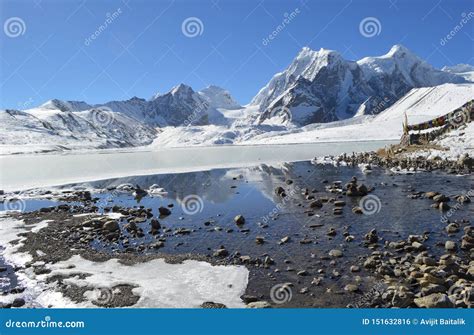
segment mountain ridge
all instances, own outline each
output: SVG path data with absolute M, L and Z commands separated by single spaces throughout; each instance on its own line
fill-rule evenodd
M 292 121 L 300 126 L 318 122 L 330 122 L 350 118 L 362 110 L 367 114 L 377 114 L 394 103 L 402 96 L 414 88 L 435 86 L 447 83 L 464 83 L 468 81 L 464 78 L 455 74 L 436 69 L 402 45 L 394 45 L 385 55 L 374 57 L 365 57 L 357 61 L 345 60 L 337 51 L 322 49 L 315 51 L 305 46 L 284 71 L 276 74 L 259 92 L 251 101 L 251 105 L 258 105 L 261 113 L 257 121 L 261 123 L 272 117 L 272 111 L 276 109 L 284 109 L 291 117 Z

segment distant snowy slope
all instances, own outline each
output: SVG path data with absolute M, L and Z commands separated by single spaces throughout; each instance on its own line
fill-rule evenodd
M 111 111 L 120 113 L 135 120 L 154 127 L 179 126 L 217 124 L 228 124 L 228 121 L 220 110 L 223 109 L 224 111 L 242 108 L 233 98 L 228 91 L 216 86 L 210 86 L 198 92 L 194 91 L 190 86 L 183 84 L 179 84 L 166 93 L 162 94 L 157 93 L 149 100 L 136 97 L 122 101 L 111 101 L 100 104 L 91 105 L 81 101 L 64 101 L 56 99 L 51 100 L 45 103 L 38 108 L 44 111 L 46 110 L 68 112 L 86 111 L 95 108 L 105 108 Z
M 468 101 L 474 99 L 474 84 L 445 84 L 440 86 L 419 88 L 413 89 L 394 104 L 375 118 L 372 122 L 382 122 L 389 121 L 402 122 L 406 111 L 409 124 L 423 122 L 445 114 L 461 106 Z
M 474 82 L 474 66 L 467 64 L 456 64 L 458 65 L 450 66 L 446 66 L 442 68 L 442 72 L 443 71 L 455 74 L 463 77 L 467 80 L 471 82 Z
M 287 133 L 283 132 L 276 134 L 263 133 L 248 139 L 244 144 L 268 144 L 301 143 L 337 141 L 374 140 L 399 140 L 403 132 L 402 127 L 405 112 L 407 114 L 408 122 L 412 124 L 429 120 L 435 117 L 443 115 L 461 106 L 468 101 L 474 99 L 474 84 L 445 84 L 436 87 L 418 88 L 413 89 L 393 105 L 378 115 L 364 119 L 360 117 L 332 123 L 310 125 Z
M 0 111 L 0 152 L 4 154 L 22 152 L 20 153 L 59 150 L 86 149 L 115 148 L 150 144 L 156 135 L 156 130 L 120 113 L 113 113 L 96 110 L 74 111 L 54 109 L 52 104 L 47 104 L 35 109 L 24 111 L 10 110 Z

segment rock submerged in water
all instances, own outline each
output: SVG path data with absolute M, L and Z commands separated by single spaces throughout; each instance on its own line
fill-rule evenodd
M 449 198 L 446 196 L 442 194 L 439 194 L 437 195 L 432 198 L 433 200 L 434 201 L 438 203 L 447 202 L 449 201 Z
M 446 241 L 445 244 L 445 249 L 448 251 L 455 251 L 457 248 L 456 243 L 452 241 Z
M 337 233 L 335 229 L 334 228 L 330 228 L 326 234 L 326 235 L 331 236 L 335 236 Z
M 445 202 L 440 202 L 438 206 L 439 210 L 442 211 L 448 211 L 451 207 Z
M 215 256 L 213 257 L 225 257 L 229 255 L 229 253 L 222 245 L 220 248 L 215 250 L 213 255 Z
M 161 229 L 161 225 L 159 221 L 156 219 L 152 219 L 150 223 L 153 230 L 157 230 Z
M 323 206 L 323 202 L 322 204 L 321 200 L 317 199 L 319 200 L 312 201 L 310 204 L 310 208 L 321 208 Z
M 368 243 L 373 244 L 378 242 L 378 238 L 377 231 L 374 228 L 365 235 L 365 238 Z
M 424 195 L 425 198 L 432 199 L 440 193 L 436 192 L 430 191 L 431 192 L 426 192 Z
M 241 225 L 245 224 L 245 218 L 241 215 L 237 215 L 236 217 L 235 215 L 234 221 L 237 225 Z
M 355 292 L 359 290 L 358 286 L 354 284 L 347 284 L 344 288 L 345 291 L 350 292 Z
M 458 232 L 459 230 L 459 224 L 455 223 L 451 223 L 447 225 L 446 228 L 445 228 L 448 234 L 453 234 Z
M 283 237 L 280 241 L 280 244 L 284 244 L 289 242 L 290 241 L 290 237 L 288 236 Z
M 352 211 L 354 214 L 363 214 L 363 211 L 361 207 L 356 206 L 356 207 L 353 208 Z
M 160 215 L 164 216 L 168 216 L 172 213 L 171 212 L 168 208 L 164 207 L 159 207 L 158 212 L 159 210 Z
M 341 250 L 336 249 L 332 249 L 331 251 L 330 249 L 329 256 L 338 258 L 343 256 L 343 254 Z

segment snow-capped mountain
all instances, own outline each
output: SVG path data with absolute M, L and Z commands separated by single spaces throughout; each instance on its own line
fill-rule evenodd
M 209 86 L 201 91 L 195 92 L 189 85 L 181 84 L 163 94 L 156 93 L 150 100 L 134 97 L 128 100 L 120 101 L 112 101 L 101 104 L 91 105 L 85 102 L 79 101 L 63 101 L 55 99 L 47 102 L 39 107 L 46 109 L 57 110 L 65 112 L 76 112 L 89 110 L 95 108 L 105 108 L 110 111 L 120 113 L 141 122 L 154 127 L 175 126 L 203 125 L 212 124 L 226 124 L 225 117 L 217 110 L 218 108 L 231 109 L 241 108 L 239 104 L 233 99 L 229 92 L 216 86 Z
M 395 106 L 403 106 L 404 111 L 411 108 L 399 103 L 411 100 L 414 93 L 422 95 L 415 104 L 429 110 L 429 104 L 433 101 L 433 114 L 441 115 L 471 99 L 474 95 L 474 83 L 466 80 L 468 73 L 474 73 L 473 66 L 462 64 L 437 70 L 402 46 L 396 44 L 385 56 L 367 57 L 357 61 L 345 60 L 338 52 L 324 49 L 314 51 L 308 48 L 303 48 L 285 71 L 277 74 L 260 90 L 248 106 L 241 106 L 226 90 L 216 86 L 210 86 L 198 91 L 182 83 L 166 93 L 158 93 L 148 100 L 136 97 L 122 101 L 111 101 L 101 104 L 91 104 L 81 101 L 51 100 L 38 107 L 23 111 L 13 110 L 0 110 L 0 150 L 5 153 L 32 152 L 56 150 L 112 148 L 154 144 L 150 147 L 249 143 L 265 143 L 304 142 L 334 139 L 343 140 L 366 137 L 375 139 L 380 137 L 379 130 L 386 126 L 395 127 L 391 134 L 395 137 L 399 135 L 400 109 Z M 377 121 L 397 115 L 396 122 L 371 122 L 377 114 Z M 418 112 L 408 116 L 417 122 Z M 370 122 L 373 127 L 362 127 Z M 426 93 L 431 99 L 422 99 Z
M 85 107 L 56 100 L 52 100 L 39 107 L 25 111 L 7 110 L 0 112 L 0 143 L 5 151 L 11 153 L 16 152 L 13 147 L 21 147 L 21 152 L 28 152 L 28 146 L 34 147 L 32 151 L 44 151 L 59 150 L 115 148 L 146 145 L 152 142 L 157 133 L 155 129 L 120 113 L 102 109 L 92 109 L 81 111 L 73 111 L 74 106 L 79 109 Z
M 206 100 L 205 100 L 188 85 L 180 84 L 167 93 L 161 95 L 157 95 L 153 100 L 148 101 L 144 111 L 146 115 L 145 122 L 160 126 L 170 125 L 171 126 L 186 126 L 190 124 L 197 125 L 202 125 L 209 124 L 209 117 L 208 113 L 213 113 L 212 108 Z
M 359 140 L 399 140 L 403 133 L 402 124 L 405 120 L 405 114 L 409 123 L 414 124 L 427 121 L 439 116 L 446 114 L 463 105 L 474 98 L 474 84 L 470 83 L 463 84 L 445 84 L 432 87 L 413 88 L 395 103 L 377 115 L 363 116 L 328 123 L 316 124 L 286 130 L 275 133 L 268 132 L 257 134 L 244 143 L 257 145 L 266 144 L 308 143 L 321 142 L 339 142 Z M 472 145 L 472 139 L 464 145 L 467 148 Z M 474 123 L 470 123 L 471 128 Z
M 274 116 L 275 111 L 289 113 L 293 123 L 299 125 L 305 125 L 317 122 L 327 122 L 349 118 L 357 114 L 377 114 L 388 107 L 413 88 L 418 87 L 434 86 L 446 83 L 462 83 L 467 82 L 464 78 L 455 74 L 435 69 L 401 45 L 394 45 L 387 54 L 379 57 L 366 57 L 356 62 L 345 60 L 338 52 L 324 49 L 317 51 L 304 47 L 286 70 L 275 75 L 270 81 L 252 100 L 251 105 L 259 105 L 260 114 L 257 122 L 261 123 Z
M 442 72 L 443 71 L 459 75 L 463 77 L 467 80 L 471 82 L 474 82 L 474 66 L 467 64 L 456 64 L 458 65 L 450 66 L 446 66 L 442 68 Z
M 211 85 L 198 92 L 199 95 L 206 100 L 211 107 L 217 108 L 221 108 L 230 110 L 242 108 L 238 102 L 234 99 L 228 91 L 215 85 Z

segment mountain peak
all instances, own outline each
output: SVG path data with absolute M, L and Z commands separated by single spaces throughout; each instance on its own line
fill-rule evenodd
M 408 55 L 409 56 L 413 57 L 418 58 L 414 53 L 404 46 L 400 44 L 395 44 L 397 45 L 393 45 L 389 52 L 383 57 L 403 57 Z
M 198 92 L 200 96 L 204 98 L 208 102 L 210 106 L 217 108 L 232 109 L 236 109 L 241 108 L 240 104 L 236 101 L 234 99 L 228 91 L 223 88 L 213 85 L 211 85 Z
M 194 93 L 194 90 L 188 85 L 181 83 L 180 84 L 176 86 L 171 89 L 170 93 L 174 95 L 175 94 L 179 94 L 183 93 L 185 94 L 190 93 Z
M 208 86 L 201 91 L 206 90 L 222 91 L 227 91 L 223 88 L 215 85 L 210 85 Z
M 370 114 L 380 112 L 378 104 L 388 98 L 391 104 L 413 88 L 418 87 L 434 86 L 446 83 L 462 83 L 466 80 L 459 76 L 441 71 L 434 68 L 404 46 L 397 44 L 392 47 L 389 52 L 382 56 L 372 57 L 366 57 L 355 62 L 346 60 L 336 51 L 321 48 L 318 52 L 304 46 L 286 70 L 275 75 L 266 86 L 262 88 L 252 101 L 251 105 L 258 105 L 262 116 L 260 120 L 271 118 L 271 110 L 277 107 L 284 108 L 290 111 L 294 123 L 304 125 L 315 122 L 326 122 L 351 117 L 358 112 L 358 107 L 364 104 Z M 384 102 L 385 109 L 388 104 Z
M 343 57 L 337 51 L 329 49 L 322 48 L 321 47 L 319 51 L 312 50 L 311 48 L 307 47 L 303 47 L 298 54 L 296 58 L 296 60 L 308 59 L 325 58 L 329 57 L 330 56 Z

